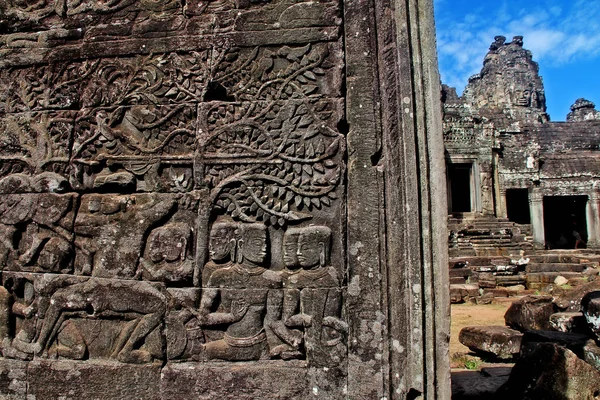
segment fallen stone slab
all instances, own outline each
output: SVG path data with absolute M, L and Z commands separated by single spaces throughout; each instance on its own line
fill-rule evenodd
M 561 332 L 584 333 L 590 332 L 589 331 L 586 320 L 584 316 L 581 312 L 560 312 L 551 315 L 549 319 L 551 328 L 557 331 Z
M 494 356 L 501 359 L 512 359 L 518 355 L 520 350 L 521 345 L 522 333 L 504 326 L 473 326 L 464 328 L 460 331 L 459 338 L 460 343 L 468 347 L 472 351 L 478 353 L 483 353 Z
M 560 310 L 565 311 L 573 311 L 577 312 L 581 311 L 581 303 L 583 298 L 587 293 L 595 291 L 600 290 L 600 279 L 589 282 L 590 283 L 575 287 L 554 299 L 554 303 Z
M 589 335 L 585 334 L 566 332 L 532 330 L 524 333 L 521 343 L 521 357 L 527 354 L 539 343 L 554 343 L 567 348 L 575 353 L 582 358 L 583 353 L 582 349 L 590 339 Z
M 570 350 L 555 343 L 537 343 L 528 354 L 521 356 L 515 365 L 507 382 L 497 393 L 496 399 L 532 399 L 591 400 L 596 399 L 600 389 L 600 373 L 592 366 L 580 358 Z
M 450 295 L 451 303 L 454 304 L 462 303 L 466 302 L 469 298 L 475 297 L 479 295 L 479 286 L 471 284 L 450 284 Z
M 600 371 L 600 348 L 593 339 L 589 339 L 584 346 L 582 350 L 583 355 L 583 359 L 595 368 Z
M 529 330 L 547 330 L 551 329 L 549 318 L 555 311 L 551 296 L 526 296 L 512 303 L 512 304 L 506 312 L 504 317 L 507 326 L 522 332 Z

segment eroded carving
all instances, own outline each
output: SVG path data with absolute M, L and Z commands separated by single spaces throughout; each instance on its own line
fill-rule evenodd
M 281 291 L 282 283 L 280 275 L 263 267 L 267 254 L 267 230 L 263 224 L 245 224 L 240 227 L 241 236 L 237 243 L 237 262 L 226 268 L 219 269 L 212 274 L 203 292 L 198 318 L 202 326 L 209 327 L 219 325 L 227 325 L 222 339 L 207 342 L 198 356 L 201 359 L 218 359 L 234 361 L 265 359 L 269 357 L 269 342 L 271 334 L 268 328 L 270 321 L 278 319 L 279 305 L 281 301 Z

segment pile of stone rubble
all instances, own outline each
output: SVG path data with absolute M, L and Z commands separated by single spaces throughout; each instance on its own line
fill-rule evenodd
M 566 251 L 549 254 L 538 254 L 534 253 L 512 257 L 507 256 L 491 257 L 461 257 L 451 258 L 449 264 L 450 272 L 450 295 L 452 304 L 468 302 L 480 304 L 490 304 L 495 297 L 507 297 L 540 292 L 559 293 L 584 284 L 598 276 L 599 268 L 598 256 L 591 254 L 574 253 Z
M 512 303 L 505 315 L 506 326 L 474 326 L 463 328 L 459 336 L 459 341 L 486 360 L 505 362 L 516 362 L 507 381 L 495 394 L 498 399 L 514 398 L 525 399 L 568 399 L 579 400 L 600 398 L 600 301 L 600 280 L 595 280 L 554 297 L 547 295 L 528 295 Z

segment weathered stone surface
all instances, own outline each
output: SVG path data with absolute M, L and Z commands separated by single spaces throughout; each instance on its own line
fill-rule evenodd
M 555 330 L 561 332 L 586 333 L 590 331 L 587 326 L 587 322 L 584 316 L 581 312 L 561 312 L 552 314 L 549 319 L 551 328 Z
M 279 363 L 249 366 L 242 368 L 229 364 L 177 364 L 169 363 L 162 371 L 160 381 L 162 398 L 167 399 L 190 398 L 207 400 L 216 398 L 248 400 L 265 397 L 279 399 L 293 399 L 307 398 L 311 396 L 322 396 L 333 399 L 340 398 L 331 393 L 320 391 L 318 386 L 310 387 L 305 384 L 309 379 L 309 373 L 304 365 L 289 365 L 285 363 Z
M 541 343 L 532 347 L 531 351 L 519 359 L 515 365 L 508 381 L 498 393 L 497 398 L 545 399 L 591 400 L 596 398 L 600 388 L 600 373 L 593 367 L 578 357 L 571 351 L 557 344 L 551 343 Z
M 160 399 L 159 391 L 161 364 L 133 365 L 120 363 L 106 362 L 42 361 L 31 361 L 27 367 L 28 379 L 28 398 L 47 399 L 63 399 L 72 400 L 85 398 L 97 400 L 120 399 Z
M 581 303 L 583 298 L 587 293 L 595 291 L 600 290 L 600 280 L 594 280 L 588 283 L 578 286 L 566 291 L 562 294 L 554 299 L 554 303 L 560 310 L 567 311 L 577 312 L 581 311 Z
M 50 0 L 37 4 L 0 1 L 0 345 L 11 372 L 25 368 L 25 396 L 39 398 L 310 398 L 449 397 L 448 339 L 449 323 L 448 273 L 435 267 L 447 264 L 444 181 L 439 92 L 431 1 L 419 1 L 418 8 L 395 2 L 357 2 L 289 0 L 230 0 L 71 2 Z
M 471 284 L 451 284 L 450 287 L 450 296 L 452 304 L 462 303 L 472 298 L 479 296 L 479 286 Z
M 600 371 L 600 347 L 596 344 L 595 340 L 590 339 L 586 343 L 582 350 L 583 354 L 583 359 L 599 371 Z
M 587 293 L 583 298 L 581 302 L 581 310 L 587 322 L 589 327 L 596 336 L 596 337 L 600 339 L 600 291 L 596 291 Z
M 522 334 L 518 331 L 502 326 L 475 326 L 471 327 L 466 327 L 461 330 L 459 336 L 459 341 L 470 349 L 475 352 L 481 352 L 491 354 L 502 359 L 511 359 L 518 355 L 520 350 Z
M 518 300 L 514 301 L 506 312 L 504 317 L 507 326 L 523 332 L 529 330 L 550 330 L 550 325 L 549 318 L 554 312 L 554 307 L 551 296 L 526 296 Z
M 19 360 L 2 359 L 0 362 L 0 398 L 8 400 L 25 400 L 27 397 L 27 363 Z

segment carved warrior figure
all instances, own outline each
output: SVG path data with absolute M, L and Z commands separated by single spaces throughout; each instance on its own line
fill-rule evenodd
M 278 319 L 280 310 L 282 284 L 280 275 L 263 267 L 267 254 L 267 230 L 263 224 L 244 224 L 240 226 L 242 236 L 237 242 L 237 262 L 228 267 L 219 269 L 213 273 L 203 291 L 200 310 L 197 316 L 202 326 L 209 327 L 217 325 L 227 325 L 223 339 L 205 343 L 199 358 L 236 361 L 268 358 L 269 347 L 272 337 L 269 327 L 271 321 Z M 220 295 L 220 304 L 215 304 Z
M 82 274 L 105 278 L 132 278 L 136 275 L 138 262 L 148 230 L 172 211 L 176 205 L 175 200 L 152 195 L 119 196 L 93 195 L 88 197 L 84 196 L 81 208 L 75 223 L 76 243 L 79 250 L 76 261 L 76 269 Z

